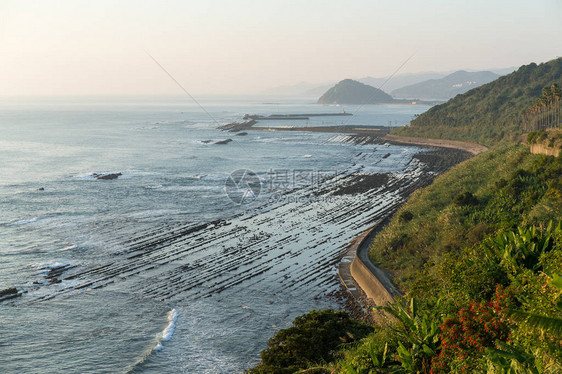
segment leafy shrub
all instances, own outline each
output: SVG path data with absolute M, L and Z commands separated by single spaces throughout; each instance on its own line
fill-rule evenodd
M 346 312 L 329 310 L 313 311 L 297 317 L 290 328 L 280 330 L 268 342 L 269 347 L 261 353 L 262 362 L 248 372 L 251 373 L 291 373 L 305 368 L 311 364 L 329 362 L 334 361 L 337 348 L 344 343 L 354 342 L 363 338 L 373 331 L 372 327 L 350 319 Z
M 537 139 L 538 133 L 535 131 L 531 131 L 533 132 L 528 133 L 527 138 L 527 143 L 530 144 L 535 144 Z
M 407 372 L 427 372 L 431 364 L 432 357 L 434 356 L 438 347 L 439 337 L 438 338 L 439 330 L 438 324 L 435 319 L 420 311 L 415 298 L 411 298 L 406 308 L 402 303 L 398 302 L 387 307 L 378 307 L 385 311 L 396 319 L 396 325 L 393 329 L 398 339 L 398 346 L 396 351 L 401 368 Z
M 495 182 L 494 185 L 496 190 L 498 190 L 506 186 L 508 182 L 507 181 L 506 179 L 502 178 L 501 179 Z
M 400 221 L 406 223 L 404 222 L 408 222 L 412 220 L 414 216 L 413 217 L 413 213 L 407 210 L 403 210 L 405 211 L 402 211 L 399 217 Z
M 431 373 L 450 373 L 452 369 L 469 372 L 476 370 L 480 360 L 483 356 L 486 347 L 497 347 L 496 340 L 509 341 L 509 326 L 505 319 L 507 307 L 510 303 L 511 295 L 501 287 L 497 287 L 495 296 L 490 302 L 471 302 L 469 306 L 460 310 L 457 317 L 449 318 L 441 325 L 441 351 L 432 361 Z
M 471 206 L 478 205 L 478 199 L 470 192 L 466 191 L 456 196 L 455 197 L 453 201 L 458 206 Z
M 490 234 L 493 230 L 490 226 L 485 223 L 480 222 L 471 228 L 467 233 L 466 237 L 469 245 L 473 245 L 481 241 Z

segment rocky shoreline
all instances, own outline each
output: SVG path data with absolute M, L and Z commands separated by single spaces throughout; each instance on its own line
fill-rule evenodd
M 382 314 L 373 310 L 373 306 L 385 304 L 399 293 L 383 271 L 375 267 L 368 258 L 368 248 L 375 233 L 381 230 L 391 216 L 415 189 L 405 189 L 401 194 L 402 201 L 389 208 L 387 214 L 365 233 L 356 238 L 351 242 L 338 266 L 338 275 L 343 287 L 335 294 L 337 299 L 344 302 L 345 307 L 354 318 L 368 322 L 387 318 Z M 415 155 L 414 159 L 428 166 L 430 172 L 426 174 L 426 178 L 416 188 L 421 188 L 430 184 L 436 176 L 445 172 L 451 167 L 465 160 L 474 155 L 487 150 L 487 147 L 475 143 L 437 139 L 414 138 L 390 135 L 388 129 L 381 127 L 354 127 L 350 126 L 336 127 L 256 127 L 253 120 L 247 123 L 237 123 L 226 125 L 221 129 L 230 131 L 253 130 L 322 132 L 344 134 L 353 134 L 342 137 L 337 135 L 338 140 L 355 144 L 375 144 L 410 145 L 433 149 L 435 152 L 421 152 Z M 363 193 L 381 186 L 388 182 L 388 176 L 384 174 L 374 174 L 366 176 L 358 176 L 348 181 L 346 185 L 333 192 L 334 195 L 344 195 L 350 193 Z M 365 235 L 370 240 L 363 241 Z M 360 248 L 355 248 L 360 241 Z M 383 158 L 391 155 L 386 153 Z
M 368 251 L 374 237 L 377 233 L 381 231 L 402 203 L 406 201 L 409 195 L 403 194 L 404 201 L 394 206 L 387 215 L 351 242 L 338 266 L 338 275 L 343 287 L 338 294 L 338 299 L 343 302 L 345 308 L 353 318 L 370 324 L 388 322 L 388 317 L 383 313 L 373 308 L 384 305 L 400 294 L 391 282 L 389 275 L 372 264 L 368 257 Z M 413 157 L 430 166 L 432 172 L 419 189 L 431 184 L 435 177 L 445 172 L 451 167 L 469 158 L 472 152 L 465 147 L 459 148 L 450 147 L 444 148 L 439 147 L 435 152 L 420 152 Z M 428 146 L 426 143 L 421 146 Z

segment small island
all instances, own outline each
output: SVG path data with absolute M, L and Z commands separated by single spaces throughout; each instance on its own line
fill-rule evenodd
M 376 88 L 351 79 L 346 79 L 341 81 L 327 91 L 318 99 L 317 104 L 341 104 L 356 105 L 375 104 L 396 103 L 397 101 L 388 94 L 381 90 Z

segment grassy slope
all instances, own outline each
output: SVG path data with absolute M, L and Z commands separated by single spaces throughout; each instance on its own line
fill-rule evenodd
M 502 202 L 503 207 L 498 206 L 498 192 L 496 185 L 502 179 L 511 180 L 515 171 L 519 169 L 527 170 L 532 168 L 531 164 L 544 157 L 537 155 L 530 155 L 526 146 L 506 146 L 483 153 L 458 165 L 436 179 L 432 185 L 422 190 L 416 191 L 395 215 L 388 226 L 374 240 L 370 250 L 370 256 L 375 264 L 395 274 L 394 282 L 403 290 L 407 290 L 409 283 L 426 262 L 437 262 L 444 253 L 455 251 L 478 242 L 486 235 L 498 229 L 509 228 L 520 223 L 537 223 L 548 218 L 556 218 L 556 209 L 545 210 L 552 212 L 553 217 L 539 217 L 545 203 L 552 204 L 546 197 L 543 202 L 539 197 L 545 194 L 548 188 L 545 182 L 537 191 L 529 192 L 541 202 L 523 207 L 521 202 L 511 200 Z M 453 200 L 464 192 L 470 192 L 478 199 L 478 205 L 468 207 L 456 204 Z M 408 222 L 403 218 L 410 212 L 413 218 Z M 516 209 L 524 210 L 519 213 Z
M 437 178 L 432 185 L 416 192 L 395 215 L 389 224 L 376 238 L 371 249 L 373 260 L 383 268 L 395 274 L 394 282 L 406 293 L 404 300 L 408 305 L 414 297 L 418 306 L 403 309 L 404 313 L 390 326 L 374 326 L 374 332 L 356 344 L 340 346 L 339 352 L 332 354 L 337 360 L 327 362 L 320 360 L 309 361 L 305 373 L 385 373 L 390 372 L 413 373 L 459 373 L 485 370 L 488 365 L 496 365 L 491 372 L 499 372 L 509 366 L 511 362 L 492 357 L 483 347 L 479 351 L 474 344 L 481 344 L 488 350 L 499 344 L 529 368 L 548 367 L 555 372 L 562 369 L 562 349 L 558 343 L 561 335 L 523 323 L 518 323 L 506 314 L 511 307 L 519 313 L 528 312 L 554 319 L 559 318 L 562 307 L 562 290 L 553 286 L 552 279 L 562 271 L 562 231 L 557 231 L 547 250 L 535 259 L 519 257 L 516 264 L 504 263 L 501 257 L 487 257 L 483 246 L 502 232 L 511 233 L 537 225 L 544 231 L 549 220 L 562 221 L 562 158 L 530 154 L 526 146 L 513 145 L 495 148 L 463 162 Z M 459 326 L 466 323 L 459 315 L 468 315 L 472 320 L 467 331 L 455 336 L 447 335 L 444 325 Z M 256 368 L 259 373 L 281 373 L 285 368 L 272 366 L 266 369 L 263 365 Z M 298 357 L 309 348 L 302 347 L 291 352 Z M 485 328 L 498 325 L 500 332 L 494 334 Z M 437 361 L 443 363 L 443 369 L 436 371 Z M 496 303 L 502 304 L 496 312 L 492 307 Z M 303 335 L 298 330 L 291 340 Z M 473 306 L 482 311 L 474 315 Z M 522 368 L 521 373 L 533 372 Z
M 416 191 L 412 196 L 396 213 L 388 226 L 376 237 L 371 246 L 370 253 L 371 260 L 378 266 L 396 275 L 394 281 L 400 288 L 405 289 L 405 282 L 431 258 L 446 248 L 454 247 L 458 248 L 460 239 L 464 236 L 457 234 L 460 224 L 451 214 L 454 209 L 453 202 L 454 197 L 465 190 L 473 193 L 483 195 L 489 185 L 508 173 L 519 161 L 520 156 L 526 151 L 522 149 L 506 149 L 499 151 L 483 153 L 454 167 L 448 172 L 438 177 L 431 185 L 424 189 Z M 412 213 L 413 217 L 408 223 L 403 218 L 406 211 Z
M 558 319 L 562 310 L 562 288 L 553 286 L 553 280 L 562 270 L 562 233 L 558 230 L 549 243 L 551 248 L 536 258 L 522 256 L 514 263 L 505 260 L 513 257 L 489 257 L 483 243 L 490 243 L 505 232 L 514 232 L 537 225 L 544 231 L 548 221 L 562 221 L 562 159 L 540 155 L 531 155 L 525 146 L 507 146 L 489 151 L 464 162 L 436 179 L 431 186 L 419 191 L 400 209 L 391 222 L 374 241 L 370 252 L 375 262 L 396 274 L 395 282 L 407 293 L 404 299 L 408 305 L 415 297 L 418 307 L 401 309 L 407 312 L 395 320 L 392 326 L 377 326 L 374 333 L 355 346 L 342 347 L 339 361 L 325 366 L 327 373 L 382 373 L 391 372 L 414 373 L 445 373 L 478 372 L 503 373 L 512 365 L 519 368 L 519 373 L 559 372 L 562 368 L 562 349 L 560 345 L 562 322 L 552 322 L 549 328 L 540 328 L 508 314 L 510 310 Z M 508 358 L 492 355 L 493 347 L 502 347 Z M 478 201 L 466 197 L 465 191 L 472 192 Z M 425 351 L 417 341 L 430 346 Z M 493 326 L 492 332 L 485 326 Z
M 539 65 L 533 63 L 522 67 L 515 72 L 499 78 L 492 82 L 471 90 L 464 94 L 459 95 L 443 104 L 435 106 L 411 122 L 410 126 L 394 130 L 393 134 L 399 135 L 472 141 L 488 146 L 494 145 L 501 140 L 513 140 L 524 131 L 523 115 L 528 108 L 541 94 L 542 88 L 562 81 L 562 57 Z

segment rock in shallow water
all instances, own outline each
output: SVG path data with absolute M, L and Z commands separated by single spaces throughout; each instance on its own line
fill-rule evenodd
M 110 173 L 108 174 L 94 174 L 94 177 L 99 180 L 111 180 L 116 179 L 123 174 L 121 173 Z
M 0 293 L 0 302 L 17 297 L 21 296 L 22 294 L 15 288 L 6 288 L 8 289 L 1 290 Z
M 218 141 L 213 144 L 229 144 L 227 143 L 234 141 L 231 139 L 225 139 L 227 140 Z

